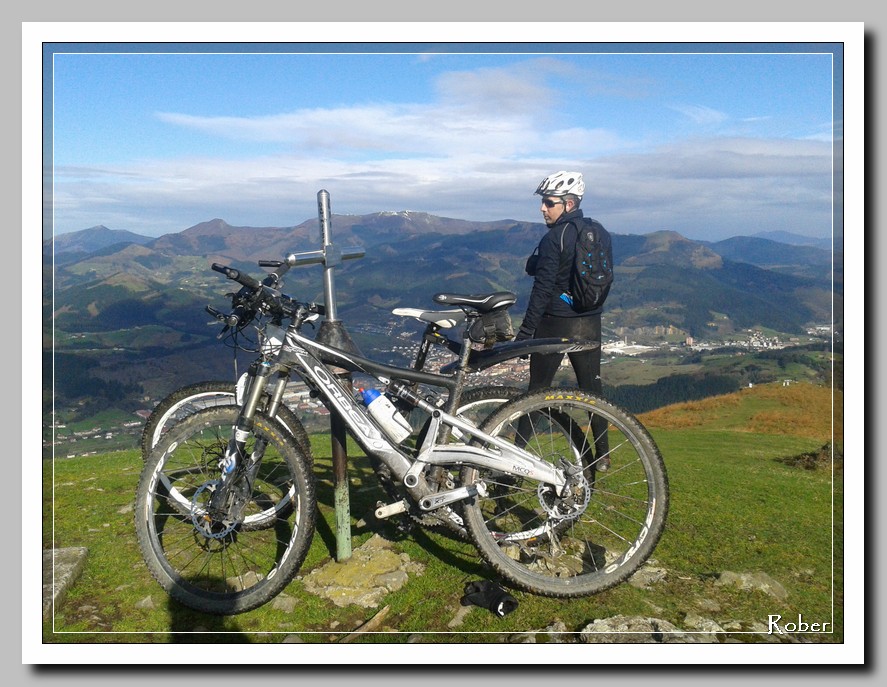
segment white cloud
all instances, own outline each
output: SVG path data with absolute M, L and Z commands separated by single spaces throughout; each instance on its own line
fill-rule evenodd
M 437 99 L 428 103 L 365 103 L 336 108 L 314 108 L 258 117 L 205 116 L 172 112 L 156 113 L 159 120 L 170 125 L 226 140 L 280 144 L 282 149 L 330 154 L 343 159 L 365 159 L 368 151 L 377 151 L 389 156 L 449 156 L 477 153 L 503 156 L 537 154 L 567 154 L 578 146 L 593 155 L 626 144 L 612 131 L 580 128 L 565 119 L 559 108 L 571 83 L 568 78 L 590 79 L 589 75 L 578 73 L 574 66 L 549 58 L 526 61 L 507 68 L 486 68 L 442 74 L 435 83 Z
M 155 162 L 101 170 L 58 170 L 57 205 L 73 214 L 76 230 L 97 224 L 153 235 L 175 231 L 218 216 L 234 225 L 285 226 L 299 223 L 316 215 L 316 192 L 322 188 L 330 192 L 333 213 L 363 214 L 384 210 L 412 210 L 475 220 L 513 219 L 539 221 L 538 200 L 532 194 L 539 180 L 557 168 L 583 169 L 587 183 L 586 210 L 619 233 L 645 233 L 659 229 L 673 229 L 693 238 L 718 238 L 780 228 L 821 236 L 829 234 L 831 146 L 822 142 L 751 139 L 695 139 L 642 154 L 603 156 L 500 156 L 486 151 L 444 156 L 405 156 L 365 161 L 288 154 L 247 160 L 199 158 Z M 84 196 L 90 198 L 87 214 L 75 214 Z
M 683 104 L 669 105 L 668 107 L 682 114 L 696 124 L 704 126 L 719 124 L 727 120 L 727 115 L 724 113 L 709 107 L 699 105 Z

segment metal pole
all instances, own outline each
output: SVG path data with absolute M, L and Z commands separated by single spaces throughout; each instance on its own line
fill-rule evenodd
M 334 278 L 333 270 L 341 260 L 341 256 L 337 255 L 331 237 L 330 204 L 330 196 L 326 190 L 320 190 L 317 195 L 319 220 L 321 233 L 321 243 L 324 254 L 324 263 L 323 274 L 326 315 L 326 320 L 331 322 L 338 321 L 336 305 Z
M 336 526 L 336 560 L 340 562 L 350 559 L 352 555 L 350 514 L 350 499 L 347 468 L 346 428 L 342 419 L 338 413 L 333 413 L 330 418 L 332 459 L 334 486 L 334 502 Z
M 329 194 L 325 189 L 318 192 L 318 207 L 324 268 L 325 319 L 322 323 L 317 336 L 318 341 L 356 352 L 357 348 L 351 340 L 337 316 L 333 271 L 341 261 L 341 252 L 337 251 L 331 239 L 330 209 Z M 347 427 L 338 413 L 332 413 L 330 419 L 332 464 L 334 483 L 334 502 L 336 525 L 336 560 L 342 562 L 352 557 L 349 488 L 347 470 Z M 351 383 L 351 375 L 343 370 L 339 376 L 350 389 Z

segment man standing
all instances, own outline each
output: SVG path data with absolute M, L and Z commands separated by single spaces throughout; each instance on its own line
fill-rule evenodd
M 581 313 L 574 309 L 569 291 L 576 243 L 580 231 L 590 224 L 591 220 L 585 217 L 579 206 L 584 195 L 585 185 L 581 173 L 560 171 L 545 178 L 534 192 L 542 197 L 541 212 L 548 230 L 527 262 L 527 273 L 535 278 L 525 315 L 515 340 L 553 337 L 596 341 L 599 346 L 592 350 L 568 354 L 579 388 L 600 395 L 602 390 L 600 371 L 601 314 L 602 305 Z M 562 354 L 533 354 L 530 358 L 529 391 L 550 386 L 563 358 Z M 594 427 L 598 470 L 608 468 L 606 434 L 606 427 Z M 596 231 L 604 233 L 605 261 L 612 267 L 612 254 L 610 236 L 600 224 L 596 224 Z

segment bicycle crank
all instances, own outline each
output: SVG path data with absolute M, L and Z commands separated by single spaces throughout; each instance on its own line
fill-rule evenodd
M 485 487 L 482 483 L 474 484 L 432 494 L 424 497 L 419 502 L 419 507 L 424 511 L 432 511 L 464 499 L 480 495 L 483 499 L 487 494 Z

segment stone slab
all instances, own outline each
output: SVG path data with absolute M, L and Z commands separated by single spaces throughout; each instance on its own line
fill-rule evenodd
M 84 567 L 88 549 L 84 547 L 68 547 L 70 548 L 43 549 L 42 565 L 43 617 L 47 618 L 50 614 L 54 604 L 62 602 L 69 588 L 79 577 Z

